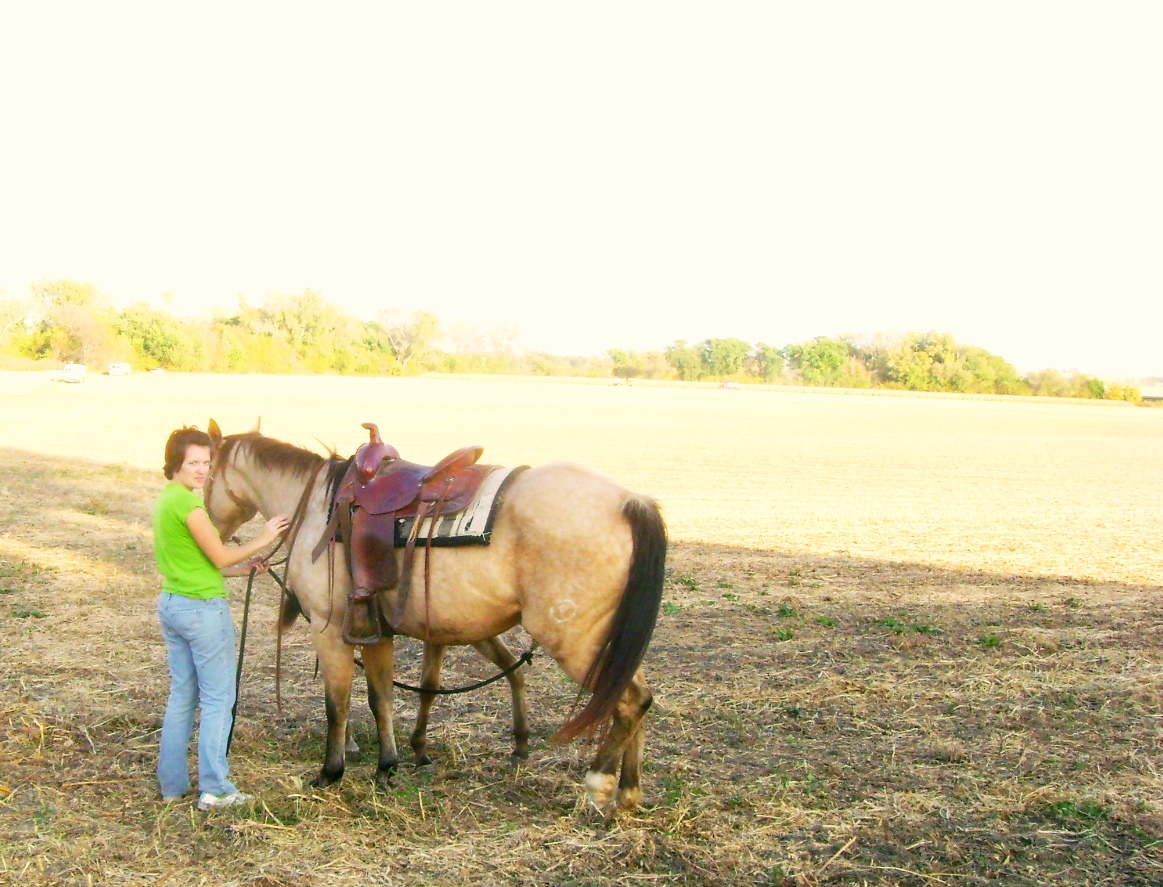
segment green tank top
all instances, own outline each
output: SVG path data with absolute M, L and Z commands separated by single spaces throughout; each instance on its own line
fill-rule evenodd
M 197 544 L 186 523 L 187 516 L 196 508 L 204 508 L 202 498 L 178 482 L 169 482 L 156 500 L 153 516 L 154 549 L 158 569 L 163 578 L 163 591 L 199 599 L 226 597 L 225 582 L 223 576 Z

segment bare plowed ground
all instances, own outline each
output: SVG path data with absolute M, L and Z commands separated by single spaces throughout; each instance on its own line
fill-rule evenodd
M 631 389 L 560 383 L 140 375 L 67 386 L 30 375 L 0 374 L 0 884 L 345 885 L 509 884 L 1032 885 L 1163 884 L 1163 721 L 1163 411 L 1105 405 L 638 386 Z M 673 533 L 666 594 L 647 665 L 657 698 L 649 722 L 644 808 L 634 817 L 605 822 L 581 803 L 587 749 L 547 745 L 574 695 L 554 663 L 540 656 L 529 673 L 533 752 L 526 766 L 511 766 L 505 684 L 438 701 L 432 731 L 435 765 L 402 768 L 390 793 L 375 792 L 371 717 L 361 705 L 354 728 L 364 748 L 336 787 L 310 789 L 323 749 L 323 701 L 303 626 L 283 638 L 282 711 L 275 704 L 274 583 L 258 580 L 232 762 L 239 785 L 262 799 L 251 812 L 209 815 L 158 800 L 152 771 L 167 686 L 164 650 L 156 625 L 149 510 L 161 482 L 161 448 L 171 427 L 215 417 L 227 432 L 246 430 L 260 413 L 266 433 L 298 444 L 352 452 L 369 420 L 410 459 L 432 462 L 458 446 L 478 442 L 496 463 L 578 460 L 663 501 Z M 451 654 L 445 685 L 467 683 L 491 672 L 470 650 Z M 419 643 L 398 643 L 399 677 L 416 682 Z M 401 748 L 414 720 L 414 698 L 397 694 Z M 231 580 L 240 621 L 244 582 Z

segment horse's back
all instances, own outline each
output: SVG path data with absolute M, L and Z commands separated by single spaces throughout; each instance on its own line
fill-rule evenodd
M 517 513 L 525 521 L 530 521 L 547 528 L 555 524 L 560 532 L 569 532 L 579 522 L 607 519 L 618 524 L 624 523 L 620 518 L 625 503 L 632 498 L 650 501 L 647 497 L 639 496 L 611 479 L 587 467 L 569 462 L 554 462 L 529 469 L 521 474 L 506 496 L 504 510 Z

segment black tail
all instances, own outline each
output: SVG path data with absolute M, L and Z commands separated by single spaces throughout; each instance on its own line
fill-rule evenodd
M 551 741 L 564 744 L 581 735 L 590 735 L 608 719 L 639 668 L 653 633 L 663 592 L 667 546 L 666 526 L 656 502 L 645 498 L 632 498 L 625 503 L 622 512 L 631 527 L 633 547 L 628 580 L 605 641 L 584 679 L 582 687 L 593 691 L 587 704 L 554 734 Z

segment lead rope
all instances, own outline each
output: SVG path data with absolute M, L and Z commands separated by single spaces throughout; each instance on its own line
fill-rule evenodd
M 244 608 L 240 638 L 239 650 L 236 667 L 235 696 L 231 712 L 231 723 L 226 745 L 226 751 L 228 756 L 231 746 L 239 698 L 250 606 L 253 584 L 257 570 L 252 568 L 249 574 L 244 603 Z
M 488 685 L 507 677 L 521 667 L 527 664 L 531 665 L 538 645 L 534 641 L 528 650 L 520 655 L 512 665 L 495 675 L 467 686 L 456 688 L 444 688 L 428 689 L 407 684 L 393 680 L 393 685 L 397 688 L 415 693 L 435 695 L 452 695 L 470 692 Z M 357 656 L 354 662 L 363 670 L 364 666 L 361 658 Z

